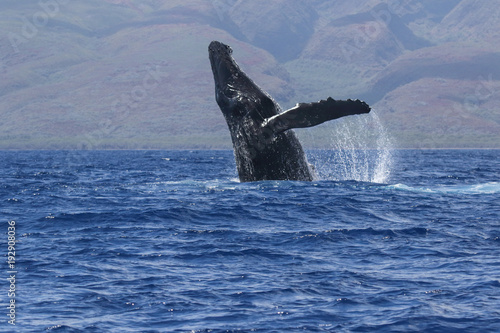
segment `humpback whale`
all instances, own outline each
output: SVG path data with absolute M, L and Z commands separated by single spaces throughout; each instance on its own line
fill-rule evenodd
M 299 103 L 294 107 L 283 112 L 278 104 L 264 91 L 257 86 L 240 68 L 232 57 L 232 48 L 218 41 L 212 41 L 209 46 L 209 57 L 215 83 L 215 97 L 229 128 L 233 145 L 235 159 L 240 181 L 245 182 L 267 180 L 286 180 L 309 181 L 314 180 L 314 169 L 308 162 L 301 144 L 292 129 L 314 126 L 330 120 L 350 115 L 361 114 L 370 112 L 370 108 L 366 103 L 359 100 L 335 100 L 331 98 L 312 103 Z

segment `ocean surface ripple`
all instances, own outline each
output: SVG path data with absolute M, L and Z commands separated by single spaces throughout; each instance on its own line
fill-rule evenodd
M 16 221 L 16 330 L 6 322 L 8 310 L 4 305 L 0 330 L 6 332 L 393 332 L 500 332 L 500 150 L 404 150 L 393 153 L 392 168 L 381 183 L 344 179 L 321 179 L 311 182 L 270 181 L 251 183 L 238 183 L 232 151 L 1 151 L 0 223 L 4 236 L 0 241 L 4 257 L 0 272 L 4 290 L 8 290 L 6 257 L 8 221 Z M 330 151 L 311 152 L 311 160 L 321 161 L 322 168 L 336 169 L 335 153 Z M 7 293 L 2 291 L 2 304 L 8 304 Z

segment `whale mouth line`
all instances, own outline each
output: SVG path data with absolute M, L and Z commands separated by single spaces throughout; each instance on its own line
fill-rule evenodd
M 214 41 L 209 44 L 209 57 L 214 77 L 216 93 L 216 99 L 219 104 L 221 103 L 229 107 L 228 109 L 224 109 L 222 113 L 233 112 L 233 107 L 236 101 L 234 99 L 239 95 L 240 87 L 239 81 L 244 74 L 241 73 L 241 70 L 231 55 L 233 51 L 231 47 L 220 42 Z
M 233 50 L 230 47 L 218 42 L 212 42 L 209 47 L 209 56 L 212 68 L 212 71 L 217 74 L 214 75 L 215 81 L 216 86 L 220 88 L 227 85 L 228 81 L 233 75 L 233 69 L 235 65 L 231 55 Z

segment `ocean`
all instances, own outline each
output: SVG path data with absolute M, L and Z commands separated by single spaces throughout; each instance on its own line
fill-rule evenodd
M 381 155 L 375 151 L 345 151 L 308 151 L 309 160 L 317 166 L 318 179 L 312 182 L 272 181 L 239 183 L 232 151 L 2 151 L 0 167 L 0 245 L 2 249 L 0 331 L 5 332 L 500 332 L 500 150 L 396 150 Z M 374 157 L 392 162 L 370 165 Z

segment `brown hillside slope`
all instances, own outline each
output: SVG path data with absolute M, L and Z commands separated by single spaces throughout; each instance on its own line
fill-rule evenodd
M 54 0 L 56 6 L 33 0 L 18 2 L 9 0 L 0 3 L 0 98 L 0 148 L 159 148 L 230 147 L 230 138 L 223 118 L 214 100 L 213 81 L 207 54 L 207 44 L 216 38 L 233 46 L 235 57 L 245 71 L 285 107 L 326 98 L 364 98 L 374 106 L 398 146 L 463 147 L 500 147 L 500 124 L 498 120 L 499 49 L 500 7 L 493 2 L 462 0 L 388 2 L 377 0 L 336 1 L 318 0 L 297 1 L 171 0 L 118 0 L 74 2 Z

